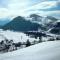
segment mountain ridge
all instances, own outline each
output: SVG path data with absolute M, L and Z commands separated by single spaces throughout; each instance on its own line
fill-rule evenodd
M 26 31 L 33 30 L 31 31 L 36 30 L 37 30 L 39 26 L 40 28 L 41 26 L 39 24 L 30 22 L 31 21 L 26 21 L 23 17 L 19 16 L 15 18 L 10 22 L 4 26 L 3 25 L 3 29 L 9 29 L 19 31 Z

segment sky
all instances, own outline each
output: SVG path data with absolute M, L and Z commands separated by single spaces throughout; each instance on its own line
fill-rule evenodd
M 53 16 L 60 19 L 60 0 L 0 0 L 0 18 L 10 17 L 21 16 L 29 16 L 31 14 L 37 14 L 41 16 Z

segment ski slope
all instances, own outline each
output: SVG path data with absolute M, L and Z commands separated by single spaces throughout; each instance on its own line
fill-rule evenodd
M 45 42 L 34 45 L 26 48 L 21 49 L 16 51 L 10 52 L 4 54 L 0 54 L 0 60 L 60 60 L 60 41 L 48 41 L 50 42 Z

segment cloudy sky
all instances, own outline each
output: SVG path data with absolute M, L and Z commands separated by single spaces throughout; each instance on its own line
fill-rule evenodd
M 14 17 L 19 15 L 22 16 L 27 16 L 33 13 L 38 14 L 42 16 L 54 16 L 58 18 L 60 18 L 60 0 L 0 0 L 0 18 L 7 17 Z

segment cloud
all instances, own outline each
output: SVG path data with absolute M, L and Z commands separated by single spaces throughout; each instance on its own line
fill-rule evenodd
M 10 1 L 4 0 L 6 1 L 0 0 L 0 4 L 1 2 L 0 7 L 0 17 L 2 17 L 6 16 L 4 17 L 9 16 L 21 15 L 25 15 L 23 13 L 26 8 L 28 7 L 29 3 L 29 1 L 27 0 L 8 0 Z
M 43 16 L 48 15 L 54 15 L 56 13 L 55 17 L 56 16 L 58 16 L 60 12 L 59 10 L 60 8 L 59 9 L 60 4 L 59 1 L 55 0 L 3 0 L 5 1 L 1 0 L 0 1 L 0 17 L 14 17 L 19 15 L 24 16 L 26 16 L 30 14 L 35 13 Z M 59 12 L 59 13 L 58 14 L 58 12 Z
M 29 11 L 38 10 L 45 10 L 46 9 L 47 10 L 52 8 L 55 7 L 57 2 L 55 1 L 45 1 L 43 2 L 42 2 L 32 6 L 33 7 L 29 7 L 27 10 Z
M 57 18 L 60 18 L 59 15 L 60 17 L 60 10 L 52 11 L 40 11 L 37 10 L 33 11 L 27 12 L 27 16 L 33 13 L 33 14 L 37 14 L 41 16 L 53 16 Z
M 54 16 L 60 18 L 59 15 L 60 17 L 60 2 L 58 1 L 43 1 L 45 2 L 38 3 L 38 4 L 33 6 L 28 9 L 27 9 L 26 13 L 28 10 L 28 14 L 30 14 L 34 13 L 38 14 L 42 16 L 48 16 L 46 15 Z

